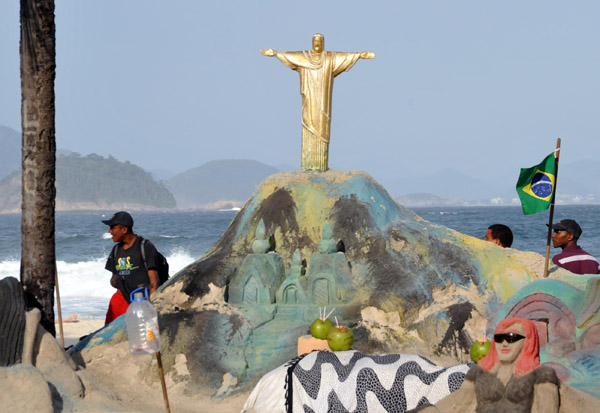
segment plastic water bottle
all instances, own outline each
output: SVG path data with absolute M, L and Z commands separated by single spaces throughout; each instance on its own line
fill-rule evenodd
M 160 351 L 160 341 L 157 312 L 148 300 L 147 289 L 141 286 L 130 294 L 131 303 L 128 308 L 125 317 L 130 352 L 136 354 L 151 354 Z

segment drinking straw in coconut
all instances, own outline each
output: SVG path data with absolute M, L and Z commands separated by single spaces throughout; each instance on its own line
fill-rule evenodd
M 335 316 L 336 325 L 339 329 L 339 324 L 337 318 L 337 316 Z
M 336 308 L 332 309 L 327 315 L 326 317 L 325 315 L 325 319 L 329 318 L 330 315 L 334 312 Z

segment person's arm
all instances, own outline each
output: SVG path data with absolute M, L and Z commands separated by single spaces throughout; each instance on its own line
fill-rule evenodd
M 110 254 L 105 265 L 105 269 L 111 272 L 111 276 L 110 283 L 112 287 L 117 288 L 118 288 L 116 281 L 116 274 L 114 271 L 115 269 L 113 256 L 114 248 L 112 249 Z
M 150 282 L 149 295 L 153 294 L 158 288 L 159 284 L 159 280 L 158 273 L 156 270 L 148 270 L 148 275 Z
M 600 267 L 598 262 L 594 260 L 583 260 L 581 263 L 581 273 L 584 274 L 597 274 L 599 273 L 599 269 Z

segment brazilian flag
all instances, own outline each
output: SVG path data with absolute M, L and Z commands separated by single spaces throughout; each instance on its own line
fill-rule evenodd
M 528 168 L 522 168 L 517 182 L 516 189 L 521 202 L 524 215 L 533 214 L 548 209 L 554 195 L 556 178 L 556 168 L 555 157 L 554 152 L 549 155 L 538 165 Z

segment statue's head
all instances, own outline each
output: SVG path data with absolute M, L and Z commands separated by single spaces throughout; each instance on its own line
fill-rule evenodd
M 322 53 L 324 50 L 324 37 L 321 33 L 317 33 L 313 35 L 312 45 L 313 43 L 313 52 L 316 53 Z
M 501 321 L 497 326 L 491 346 L 490 350 L 486 356 L 478 362 L 479 366 L 486 371 L 494 370 L 499 362 L 502 363 L 515 364 L 515 375 L 518 377 L 527 373 L 539 366 L 539 342 L 537 329 L 534 323 L 528 319 L 512 318 L 508 318 Z

